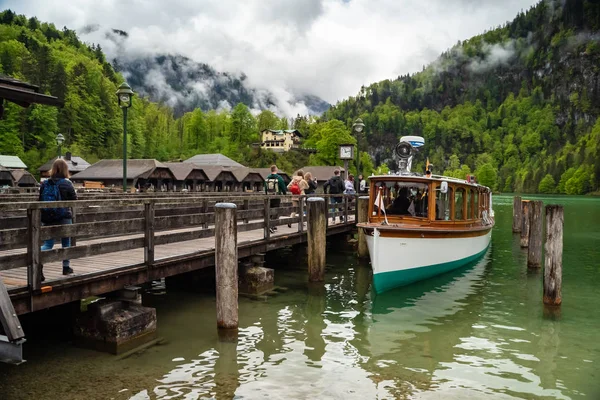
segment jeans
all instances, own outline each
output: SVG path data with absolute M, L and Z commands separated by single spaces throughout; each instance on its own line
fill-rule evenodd
M 47 239 L 41 247 L 41 251 L 47 250 L 51 250 L 54 245 L 54 239 Z M 42 223 L 43 226 L 54 225 L 61 225 L 72 224 L 72 219 L 68 218 L 69 219 L 64 219 L 57 223 L 47 224 Z M 66 248 L 70 247 L 71 243 L 70 237 L 65 238 L 61 238 L 62 248 Z M 63 268 L 70 268 L 70 260 L 63 260 Z

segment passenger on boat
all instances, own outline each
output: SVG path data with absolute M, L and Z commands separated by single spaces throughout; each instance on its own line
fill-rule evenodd
M 403 187 L 398 190 L 398 194 L 391 205 L 386 211 L 390 214 L 399 215 L 410 215 L 409 209 L 411 202 L 408 196 L 408 189 L 405 187 Z

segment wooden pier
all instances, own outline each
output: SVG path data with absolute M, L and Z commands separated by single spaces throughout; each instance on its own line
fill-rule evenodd
M 0 277 L 6 288 L 17 314 L 23 314 L 119 290 L 125 287 L 214 266 L 215 262 L 215 203 L 236 203 L 238 255 L 239 259 L 307 241 L 304 211 L 304 195 L 296 208 L 292 206 L 292 196 L 277 196 L 282 200 L 281 207 L 269 208 L 269 200 L 274 196 L 216 193 L 209 195 L 204 194 L 138 195 L 116 195 L 84 196 L 84 200 L 49 203 L 30 201 L 27 196 L 3 196 L 0 200 Z M 334 213 L 329 207 L 329 195 L 320 195 L 325 198 L 328 218 L 327 236 L 351 231 L 355 228 L 356 196 L 345 196 Z M 71 225 L 41 226 L 40 209 L 60 206 L 73 208 L 75 222 Z M 62 259 L 69 259 L 75 274 L 62 276 Z M 55 238 L 54 250 L 40 251 L 44 239 Z M 60 237 L 71 237 L 73 242 L 71 248 L 61 249 Z M 344 217 L 343 222 L 332 223 L 333 216 Z M 271 233 L 268 227 L 278 226 L 277 232 Z M 294 210 L 297 216 L 289 217 Z M 46 280 L 41 281 L 42 272 Z

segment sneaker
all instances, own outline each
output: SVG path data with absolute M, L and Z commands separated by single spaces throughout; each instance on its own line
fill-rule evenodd
M 289 223 L 287 224 L 288 228 L 291 228 L 292 227 L 291 223 Z
M 73 273 L 74 272 L 72 268 L 68 267 L 63 267 L 63 275 L 68 275 Z
M 270 233 L 274 233 L 275 232 L 275 228 L 271 227 L 272 228 L 269 228 Z

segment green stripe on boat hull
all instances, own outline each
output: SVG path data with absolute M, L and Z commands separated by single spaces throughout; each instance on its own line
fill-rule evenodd
M 414 282 L 422 280 L 459 268 L 477 260 L 487 251 L 487 246 L 483 251 L 466 258 L 450 262 L 402 270 L 391 271 L 382 273 L 374 274 L 373 279 L 374 288 L 377 293 L 381 293 L 396 287 L 407 285 Z

